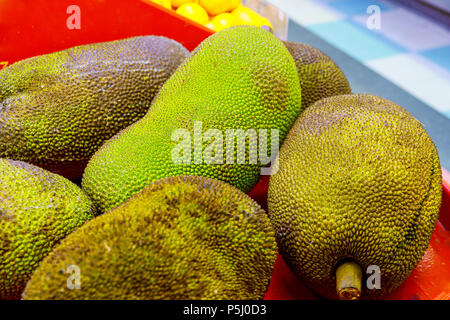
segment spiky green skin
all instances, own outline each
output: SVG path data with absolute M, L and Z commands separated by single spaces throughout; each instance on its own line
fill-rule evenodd
M 264 297 L 273 269 L 276 257 L 276 243 L 272 227 L 266 214 L 256 202 L 237 189 L 222 182 L 203 177 L 182 176 L 167 178 L 154 183 L 115 209 L 94 219 L 67 237 L 42 263 L 28 284 L 24 294 L 24 299 L 260 299 Z M 68 290 L 66 281 L 70 275 L 64 272 L 70 264 L 79 267 L 81 278 L 80 289 Z
M 175 41 L 163 37 L 145 36 L 116 41 L 80 46 L 54 53 L 35 57 L 18 62 L 0 71 L 0 157 L 26 161 L 71 179 L 80 179 L 87 162 L 103 143 L 122 129 L 141 118 L 148 110 L 153 99 L 163 84 L 189 54 L 185 48 Z
M 149 183 L 168 176 L 183 175 L 205 176 L 227 182 L 245 192 L 249 191 L 256 183 L 260 173 L 261 163 L 249 164 L 248 156 L 244 164 L 227 164 L 194 164 L 194 146 L 199 143 L 193 140 L 195 121 L 202 121 L 203 133 L 208 129 L 218 129 L 225 140 L 227 129 L 252 129 L 256 130 L 265 129 L 269 130 L 268 145 L 270 150 L 270 129 L 279 129 L 280 144 L 301 110 L 301 90 L 294 61 L 282 42 L 268 32 L 256 27 L 234 27 L 218 32 L 205 40 L 164 85 L 146 116 L 111 139 L 92 157 L 84 173 L 82 184 L 99 209 L 105 211 L 118 205 L 144 188 Z M 179 129 L 189 130 L 192 139 L 190 164 L 176 164 L 171 157 L 172 150 L 181 142 L 172 140 L 172 134 Z M 247 151 L 260 145 L 258 139 L 247 144 Z M 226 147 L 223 146 L 223 162 L 226 162 Z M 203 150 L 210 141 L 203 140 Z
M 350 84 L 342 71 L 330 57 L 318 49 L 303 43 L 284 41 L 285 45 L 293 57 L 298 71 L 302 90 L 302 105 L 304 109 L 321 99 L 337 95 L 350 94 L 351 90 Z
M 336 96 L 320 100 L 306 109 L 296 121 L 279 153 L 279 172 L 270 178 L 268 198 L 269 215 L 275 229 L 280 252 L 290 268 L 318 293 L 328 298 L 337 299 L 335 271 L 341 261 L 352 260 L 361 266 L 364 276 L 368 267 L 374 265 L 380 268 L 381 288 L 377 290 L 368 289 L 364 279 L 362 297 L 379 297 L 392 291 L 402 284 L 421 259 L 427 248 L 438 218 L 442 193 L 441 167 L 436 147 L 421 123 L 403 108 L 388 100 L 373 95 L 353 94 Z
M 80 188 L 65 178 L 29 164 L 19 161 L 0 159 L 0 299 L 19 299 L 26 283 L 41 261 L 60 240 L 92 218 L 95 214 L 95 210 L 91 202 Z

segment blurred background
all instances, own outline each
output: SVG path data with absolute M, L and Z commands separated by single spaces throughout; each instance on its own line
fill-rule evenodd
M 355 92 L 366 92 L 381 95 L 394 101 L 407 109 L 422 122 L 437 144 L 443 167 L 450 169 L 450 141 L 448 131 L 450 127 L 450 0 L 268 0 L 269 3 L 287 14 L 289 18 L 287 36 L 289 40 L 306 42 L 324 51 L 338 63 L 348 77 Z
M 406 1 L 358 0 L 268 0 L 289 14 L 294 21 L 391 81 L 444 115 L 450 119 L 450 36 L 449 25 L 450 0 L 410 0 Z M 378 25 L 372 23 L 377 14 L 375 10 L 379 10 Z

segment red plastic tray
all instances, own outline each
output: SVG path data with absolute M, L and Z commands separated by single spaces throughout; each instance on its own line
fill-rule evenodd
M 0 68 L 19 60 L 33 56 L 61 50 L 78 45 L 120 39 L 140 35 L 162 35 L 176 40 L 184 45 L 188 50 L 192 50 L 204 39 L 213 33 L 208 29 L 171 11 L 147 1 L 132 0 L 3 0 L 0 3 Z M 450 230 L 450 187 L 448 174 L 444 173 L 443 201 L 439 220 L 429 246 L 421 262 L 402 286 L 387 298 L 392 299 L 450 299 L 450 233 L 444 229 Z M 266 295 L 266 299 L 317 299 L 318 297 L 301 283 L 287 268 L 282 259 L 278 257 L 270 287 Z M 268 177 L 263 177 L 258 184 L 249 194 L 266 208 Z M 75 20 L 73 5 L 79 8 L 80 29 L 69 28 Z

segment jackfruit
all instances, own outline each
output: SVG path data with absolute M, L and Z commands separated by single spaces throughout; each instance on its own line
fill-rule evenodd
M 189 54 L 183 46 L 170 39 L 154 36 L 143 36 L 116 41 L 79 46 L 50 54 L 30 58 L 16 63 L 0 71 L 0 157 L 25 161 L 59 174 L 73 180 L 81 178 L 84 169 L 89 159 L 105 141 L 124 128 L 141 118 L 148 110 L 153 99 L 163 84 Z
M 336 95 L 351 94 L 351 87 L 345 75 L 330 57 L 318 49 L 303 43 L 284 41 L 285 45 L 293 57 L 296 65 L 301 83 L 302 93 L 302 106 L 305 108 L 324 98 Z
M 225 183 L 208 178 L 188 176 L 168 177 L 154 183 L 115 209 L 90 221 L 63 240 L 42 263 L 27 285 L 23 297 L 27 299 L 257 299 L 263 298 L 269 283 L 276 257 L 276 244 L 274 232 L 267 215 L 256 202 L 237 189 Z M 76 266 L 80 281 L 75 280 L 76 274 L 67 272 L 68 266 Z M 71 275 L 75 281 L 69 282 L 72 288 L 67 287 L 68 279 Z
M 209 177 L 229 183 L 246 193 L 256 184 L 263 165 L 269 164 L 268 159 L 276 154 L 271 151 L 273 145 L 278 152 L 278 138 L 282 141 L 301 110 L 301 91 L 298 76 L 293 59 L 281 41 L 268 32 L 256 27 L 232 27 L 214 34 L 201 43 L 161 89 L 151 108 L 144 118 L 127 128 L 105 143 L 91 159 L 83 175 L 82 186 L 101 211 L 106 211 L 118 205 L 154 181 L 170 176 L 187 174 Z M 229 144 L 224 140 L 229 136 Z
M 65 178 L 24 162 L 5 159 L 0 159 L 0 299 L 19 299 L 22 292 L 32 273 L 37 267 L 41 261 L 60 240 L 92 218 L 95 214 L 95 209 L 91 202 L 80 188 Z
M 276 231 L 279 250 L 289 267 L 313 289 L 324 297 L 335 298 L 379 297 L 392 291 L 404 281 L 420 260 L 427 247 L 439 214 L 442 188 L 439 157 L 433 142 L 421 124 L 404 109 L 389 100 L 369 95 L 342 95 L 323 99 L 309 107 L 300 115 L 287 137 L 279 153 L 279 172 L 271 177 L 268 197 L 269 215 Z M 364 287 L 361 279 L 367 279 Z M 377 283 L 377 279 L 381 281 L 381 289 Z

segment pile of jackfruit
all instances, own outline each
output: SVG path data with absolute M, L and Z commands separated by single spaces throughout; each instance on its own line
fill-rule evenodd
M 318 294 L 331 299 L 382 298 L 406 280 L 425 252 L 438 217 L 441 199 L 441 171 L 437 150 L 420 122 L 395 103 L 377 96 L 353 93 L 343 71 L 322 51 L 305 44 L 280 41 L 266 29 L 252 26 L 237 26 L 222 30 L 204 40 L 191 54 L 180 44 L 164 37 L 146 36 L 81 46 L 17 62 L 0 71 L 0 299 L 263 299 L 269 284 L 278 252 L 292 271 Z M 270 175 L 267 212 L 247 194 L 263 175 Z M 377 266 L 380 271 L 381 287 L 368 287 L 364 280 L 368 266 Z

